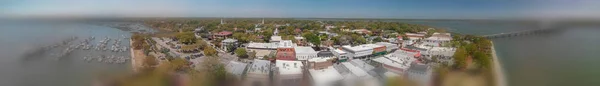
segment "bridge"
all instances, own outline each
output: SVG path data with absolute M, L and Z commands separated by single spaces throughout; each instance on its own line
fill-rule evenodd
M 489 39 L 501 38 L 505 38 L 521 36 L 531 35 L 547 33 L 556 31 L 562 29 L 559 25 L 558 27 L 553 21 L 552 23 L 545 21 L 540 21 L 539 23 L 538 21 L 537 28 L 535 29 L 529 30 L 517 31 L 513 32 L 501 33 L 487 35 L 483 35 L 483 37 L 485 37 Z

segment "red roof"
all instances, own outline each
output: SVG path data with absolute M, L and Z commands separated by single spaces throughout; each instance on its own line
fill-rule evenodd
M 220 32 L 214 35 L 226 36 L 227 35 L 231 35 L 233 33 L 228 31 L 227 31 L 224 31 Z

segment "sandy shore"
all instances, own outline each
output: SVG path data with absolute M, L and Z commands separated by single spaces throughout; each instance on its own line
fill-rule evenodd
M 494 47 L 494 43 L 492 41 L 492 55 L 494 63 L 494 70 L 496 78 L 496 86 L 508 86 L 505 84 L 507 84 L 503 69 L 502 70 L 502 65 L 500 63 Z

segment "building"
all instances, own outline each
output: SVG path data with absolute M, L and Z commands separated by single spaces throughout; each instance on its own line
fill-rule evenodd
M 348 60 L 350 56 L 349 55 L 348 53 L 341 49 L 333 49 L 332 52 L 335 57 L 337 57 L 340 62 L 344 62 Z
M 313 58 L 317 58 L 318 56 L 317 54 L 319 53 L 317 52 L 312 48 L 310 47 L 295 47 L 294 50 L 295 52 L 295 56 L 297 60 L 307 60 Z
M 307 65 L 309 69 L 313 69 L 317 70 L 324 69 L 333 65 L 333 58 L 311 58 L 310 60 L 309 58 Z
M 432 71 L 431 67 L 425 64 L 416 63 L 412 63 L 408 70 L 407 69 L 406 77 L 411 80 L 413 80 L 421 86 L 432 86 Z
M 445 62 L 450 65 L 453 64 L 452 56 L 453 57 L 456 50 L 456 48 L 448 47 L 430 47 L 427 51 L 422 53 L 424 57 L 430 60 L 433 60 L 433 57 L 436 57 L 438 61 L 443 62 Z
M 221 42 L 221 49 L 225 51 L 234 51 L 230 49 L 233 49 L 238 46 L 237 40 L 236 39 L 232 39 L 228 38 L 222 41 Z
M 302 62 L 300 61 L 292 61 L 280 60 L 276 60 L 276 70 L 274 74 L 275 81 L 274 82 L 276 86 L 299 86 L 304 83 L 302 83 L 303 78 L 304 66 Z
M 310 76 L 312 80 L 313 86 L 343 86 L 341 82 L 343 79 L 342 75 L 338 73 L 338 71 L 334 68 L 331 66 L 321 69 L 307 69 L 309 70 Z
M 424 40 L 424 44 L 431 46 L 440 46 L 445 43 L 449 43 L 452 39 L 452 37 L 450 33 L 435 33 L 430 37 L 429 37 Z
M 342 62 L 340 65 L 334 66 L 338 71 L 344 77 L 343 82 L 343 86 L 379 86 L 381 85 L 377 79 L 376 75 L 376 73 L 374 77 L 374 71 L 365 71 L 365 68 L 369 69 L 369 68 L 373 69 L 375 68 L 367 64 L 363 65 L 357 65 L 352 62 L 356 60 L 353 60 L 349 62 Z M 371 67 L 366 67 L 367 65 Z M 355 61 L 359 61 L 361 60 L 357 60 Z
M 408 37 L 409 40 L 416 40 L 423 39 L 424 38 L 426 34 L 420 33 L 405 33 L 405 36 Z
M 410 67 L 411 63 L 417 60 L 415 57 L 415 54 L 418 54 L 413 52 L 408 52 L 400 50 L 389 54 L 388 54 L 383 57 L 373 59 L 374 63 L 375 62 L 383 68 L 390 72 L 392 72 L 398 74 L 404 74 L 406 70 Z
M 295 48 L 293 47 L 297 46 L 290 40 L 282 40 L 284 41 L 280 41 L 280 43 L 278 45 L 276 55 L 276 59 L 281 60 L 296 60 Z
M 382 51 L 384 55 L 385 53 L 385 46 L 378 45 L 372 44 L 362 44 L 364 45 L 353 46 L 355 47 L 347 46 L 342 46 L 342 49 L 346 52 L 347 52 L 349 57 L 356 58 L 362 58 L 367 57 L 373 55 L 377 55 L 381 54 L 382 56 Z
M 259 58 L 260 58 L 264 57 L 268 55 L 272 52 L 276 52 L 277 48 L 279 43 L 257 43 L 251 42 L 253 43 L 248 43 L 248 45 L 246 47 L 247 51 L 250 52 L 254 52 L 256 53 L 256 57 Z
M 252 65 L 248 68 L 247 75 L 245 80 L 246 80 L 244 85 L 249 86 L 270 86 L 270 80 L 271 66 L 271 62 L 266 60 L 259 60 L 255 59 L 252 63 Z
M 247 64 L 245 63 L 238 62 L 234 61 L 230 61 L 226 66 L 226 69 L 228 73 L 232 74 L 237 78 L 235 79 L 242 80 L 247 67 Z
M 372 32 L 366 29 L 355 29 L 357 30 L 352 30 L 352 32 L 362 34 L 367 34 Z
M 230 37 L 232 34 L 232 32 L 226 31 L 222 31 L 220 32 L 219 32 L 215 34 L 213 34 L 213 38 L 219 38 L 224 39 Z
M 320 58 L 334 58 L 335 56 L 332 51 L 320 51 L 317 53 L 317 57 Z
M 374 44 L 377 44 L 375 45 L 385 46 L 386 50 L 384 51 L 390 52 L 394 50 L 397 50 L 399 47 L 395 44 L 387 42 L 379 42 Z
M 278 42 L 282 41 L 282 37 L 280 36 L 271 36 L 270 41 L 271 42 Z

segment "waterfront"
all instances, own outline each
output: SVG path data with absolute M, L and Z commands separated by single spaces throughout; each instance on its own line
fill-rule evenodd
M 598 85 L 600 82 L 596 82 L 594 78 L 600 76 L 600 70 L 596 65 L 600 65 L 598 56 L 600 56 L 600 35 L 600 29 L 596 28 L 571 28 L 562 32 L 524 36 L 494 39 L 493 40 L 498 58 L 504 70 L 506 80 L 508 86 L 577 86 Z M 450 29 L 450 31 L 466 34 L 470 34 L 481 35 L 508 32 L 527 30 L 529 26 L 523 25 L 516 23 L 493 23 L 485 24 L 463 21 L 403 21 L 410 23 L 421 24 Z
M 87 86 L 95 78 L 104 74 L 125 73 L 130 71 L 130 66 L 129 61 L 124 61 L 127 63 L 116 63 L 107 60 L 109 58 L 129 57 L 129 51 L 121 51 L 111 50 L 111 46 L 121 46 L 121 48 L 129 46 L 129 40 L 130 32 L 123 31 L 118 29 L 102 26 L 86 24 L 68 23 L 29 22 L 1 22 L 0 25 L 0 55 L 0 68 L 4 71 L 0 71 L 0 86 Z M 90 45 L 97 46 L 103 39 L 108 38 L 112 40 L 107 43 L 107 50 L 98 50 L 93 48 L 89 49 L 81 48 L 72 48 L 73 46 L 78 45 L 84 40 L 92 37 L 93 35 L 95 39 L 90 41 Z M 39 55 L 28 56 L 24 55 L 40 47 L 47 46 L 53 46 L 56 44 L 60 45 L 57 47 L 49 48 Z M 85 57 L 102 57 L 103 61 L 93 60 L 95 61 L 87 61 Z M 72 52 L 63 56 L 51 51 L 61 52 L 64 50 L 72 50 Z M 67 39 L 77 37 L 73 41 L 61 46 L 64 39 Z M 122 40 L 119 42 L 115 41 Z M 69 49 L 65 48 L 72 47 Z

